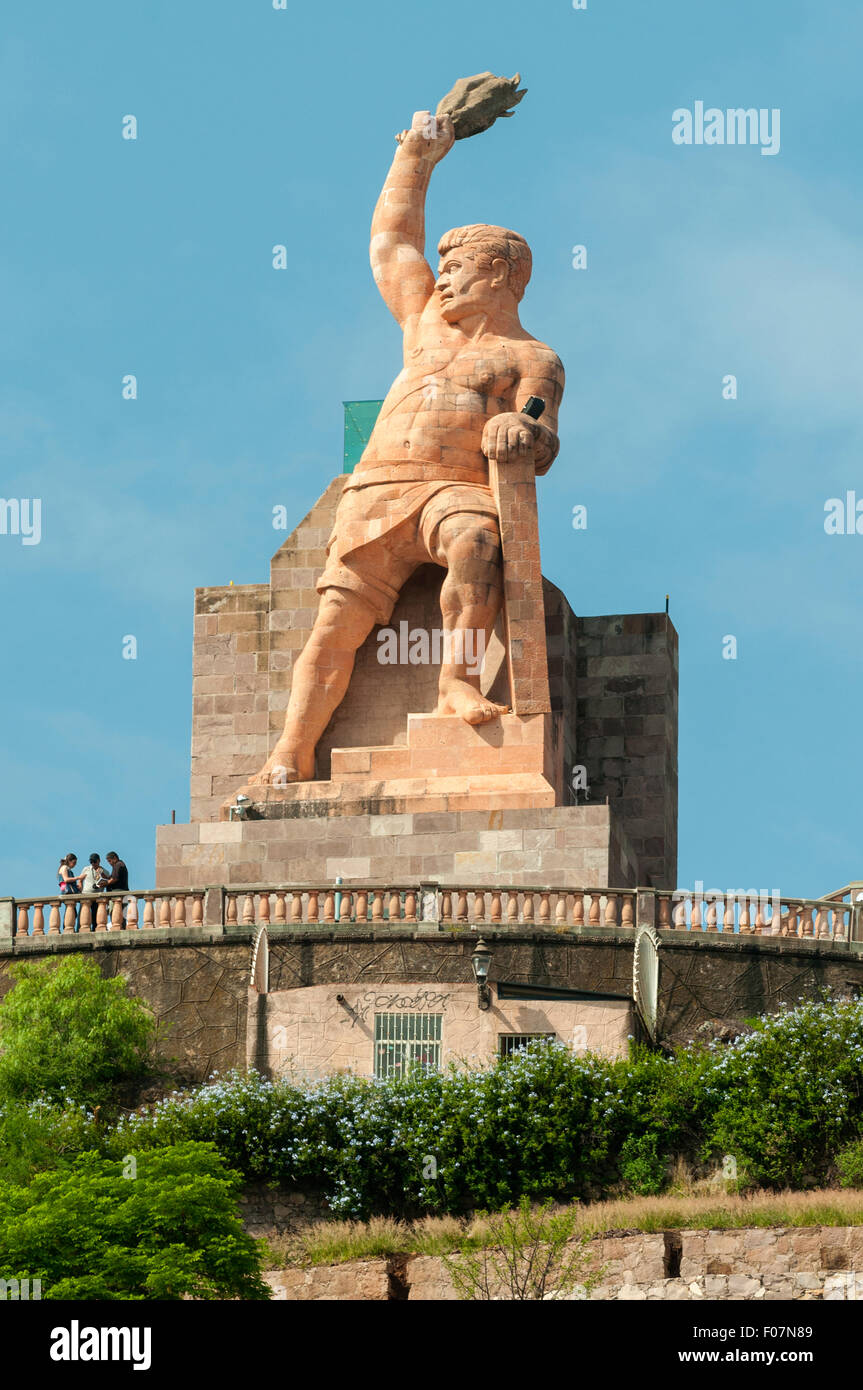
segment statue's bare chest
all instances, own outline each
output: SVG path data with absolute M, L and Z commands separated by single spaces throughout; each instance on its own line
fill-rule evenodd
M 492 341 L 486 344 L 468 345 L 415 346 L 406 356 L 406 370 L 412 378 L 419 378 L 429 387 L 435 384 L 445 394 L 470 392 L 486 397 L 505 397 L 515 384 L 518 376 L 514 354 L 503 343 Z

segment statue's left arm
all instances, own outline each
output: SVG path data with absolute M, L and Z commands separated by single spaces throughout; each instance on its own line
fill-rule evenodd
M 544 345 L 538 345 L 524 362 L 514 393 L 514 410 L 494 416 L 485 425 L 482 447 L 487 457 L 504 464 L 509 457 L 524 455 L 532 443 L 536 474 L 542 476 L 550 469 L 559 451 L 558 414 L 564 387 L 564 371 L 562 363 L 553 351 Z M 531 395 L 545 400 L 545 408 L 540 420 L 534 420 L 521 412 Z

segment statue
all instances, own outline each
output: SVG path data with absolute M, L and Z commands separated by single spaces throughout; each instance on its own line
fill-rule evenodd
M 497 719 L 507 708 L 482 697 L 477 671 L 465 657 L 467 631 L 488 639 L 502 604 L 501 530 L 488 466 L 504 471 L 508 461 L 532 462 L 538 475 L 548 471 L 558 451 L 557 418 L 565 376 L 557 354 L 522 328 L 517 310 L 531 272 L 531 252 L 520 234 L 481 223 L 452 229 L 439 240 L 437 278 L 425 259 L 425 199 L 432 171 L 459 138 L 485 129 L 519 99 L 518 82 L 482 75 L 459 82 L 435 114 L 417 112 L 400 142 L 372 218 L 370 256 L 375 282 L 404 333 L 404 368 L 391 387 L 363 456 L 344 486 L 318 587 L 322 596 L 314 629 L 295 665 L 284 730 L 264 768 L 250 781 L 277 785 L 314 780 L 316 745 L 349 686 L 356 652 L 376 625 L 387 623 L 403 586 L 417 567 L 431 561 L 447 570 L 440 597 L 445 642 L 436 712 L 478 724 Z M 522 411 L 531 396 L 546 403 L 540 421 Z

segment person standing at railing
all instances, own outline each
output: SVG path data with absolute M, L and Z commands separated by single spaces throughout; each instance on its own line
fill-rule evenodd
M 114 851 L 108 853 L 106 857 L 111 870 L 111 876 L 102 882 L 102 887 L 105 892 L 123 892 L 128 891 L 129 885 L 128 870 L 125 864 Z M 125 908 L 124 906 L 123 919 L 123 925 L 125 925 Z
M 81 885 L 80 890 L 83 894 L 94 895 L 91 905 L 91 930 L 95 930 L 96 920 L 96 900 L 95 896 L 100 890 L 107 876 L 98 853 L 90 853 L 88 865 L 80 879 Z
M 84 875 L 75 876 L 74 872 L 77 862 L 77 856 L 71 853 L 61 859 L 58 869 L 58 877 L 59 893 L 65 896 L 81 892 L 81 882 Z M 75 915 L 73 930 L 78 930 L 77 909 L 74 904 L 70 904 Z

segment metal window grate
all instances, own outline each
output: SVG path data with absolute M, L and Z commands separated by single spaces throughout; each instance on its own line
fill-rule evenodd
M 498 1040 L 500 1057 L 508 1057 L 520 1049 L 527 1048 L 532 1042 L 539 1041 L 551 1042 L 558 1036 L 553 1033 L 533 1033 L 531 1034 L 500 1034 Z
M 375 1042 L 374 1073 L 377 1078 L 384 1079 L 403 1075 L 417 1067 L 424 1073 L 440 1070 L 441 1051 L 442 1015 L 422 1013 L 375 1013 Z

